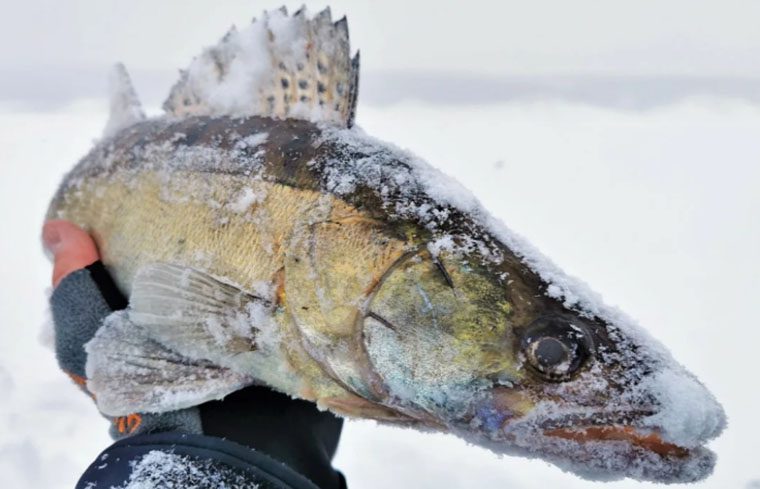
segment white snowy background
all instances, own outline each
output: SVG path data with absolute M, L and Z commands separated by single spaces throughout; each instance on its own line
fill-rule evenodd
M 729 428 L 710 446 L 720 454 L 715 474 L 697 486 L 707 488 L 760 487 L 760 448 L 758 366 L 760 351 L 760 88 L 760 1 L 650 1 L 497 2 L 332 1 L 334 15 L 349 16 L 353 47 L 361 47 L 363 68 L 358 123 L 369 133 L 408 148 L 464 183 L 498 216 L 565 268 L 637 319 L 708 385 L 728 411 Z M 263 9 L 280 6 L 271 2 L 39 1 L 19 3 L 0 0 L 0 253 L 3 284 L 0 288 L 0 487 L 71 488 L 84 467 L 108 444 L 107 425 L 88 400 L 57 369 L 51 352 L 40 342 L 40 331 L 48 319 L 46 296 L 50 271 L 37 237 L 47 203 L 61 177 L 100 135 L 106 120 L 105 77 L 111 62 L 125 61 L 150 112 L 155 115 L 176 74 L 203 45 L 214 43 L 232 22 L 242 24 Z M 346 427 L 336 462 L 353 488 L 468 488 L 599 487 L 539 461 L 498 457 L 453 438 L 350 422 Z M 627 480 L 604 485 L 611 489 L 653 486 Z M 306 2 L 313 12 L 325 4 Z

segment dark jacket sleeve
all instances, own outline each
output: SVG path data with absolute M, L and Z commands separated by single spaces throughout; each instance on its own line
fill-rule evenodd
M 103 452 L 89 467 L 78 482 L 76 489 L 112 488 L 123 489 L 150 487 L 191 487 L 199 489 L 255 489 L 319 489 L 316 485 L 287 466 L 260 452 L 227 440 L 211 436 L 174 433 L 163 433 L 150 435 L 139 435 L 116 442 Z M 345 481 L 341 480 L 341 486 L 345 488 Z

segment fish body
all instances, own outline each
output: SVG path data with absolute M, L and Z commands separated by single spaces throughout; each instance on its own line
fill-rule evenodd
M 47 216 L 71 220 L 90 231 L 119 287 L 130 296 L 130 310 L 114 314 L 88 346 L 88 381 L 102 411 L 111 415 L 172 410 L 226 395 L 247 384 L 262 383 L 345 416 L 450 432 L 495 451 L 543 458 L 588 478 L 634 477 L 662 481 L 692 481 L 710 473 L 715 456 L 702 446 L 726 424 L 721 407 L 701 384 L 656 343 L 621 314 L 605 306 L 481 208 L 468 192 L 418 159 L 353 127 L 359 57 L 349 60 L 347 29 L 323 13 L 311 18 L 274 11 L 244 34 L 234 31 L 196 60 L 170 94 L 166 116 L 145 120 L 122 70 L 107 136 L 66 177 Z M 268 38 L 270 74 L 258 74 L 259 89 L 243 109 L 223 96 L 236 83 L 247 43 Z M 305 35 L 307 57 L 291 54 Z M 275 41 L 290 34 L 287 46 Z

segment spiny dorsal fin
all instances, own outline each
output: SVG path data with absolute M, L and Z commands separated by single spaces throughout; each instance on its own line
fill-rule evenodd
M 145 119 L 145 115 L 124 64 L 118 63 L 112 69 L 109 79 L 110 101 L 110 115 L 104 131 L 104 136 L 107 137 L 112 135 L 122 129 Z
M 205 49 L 181 75 L 164 104 L 164 108 L 168 114 L 179 117 L 194 115 L 266 116 L 283 119 L 294 118 L 325 122 L 347 128 L 353 125 L 358 88 L 359 56 L 351 58 L 347 23 L 345 17 L 333 24 L 329 8 L 311 17 L 303 7 L 290 17 L 284 8 L 265 13 L 246 28 L 239 31 L 233 28 L 215 46 Z

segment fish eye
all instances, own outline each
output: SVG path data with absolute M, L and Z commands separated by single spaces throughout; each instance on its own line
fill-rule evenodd
M 591 354 L 592 345 L 590 335 L 584 328 L 572 322 L 560 317 L 546 317 L 540 318 L 529 325 L 523 333 L 521 341 L 521 351 L 533 371 L 547 380 L 560 381 L 567 380 L 585 364 Z

